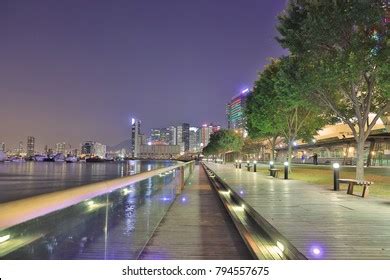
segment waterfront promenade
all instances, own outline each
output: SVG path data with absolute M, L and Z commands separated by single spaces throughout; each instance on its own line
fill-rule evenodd
M 244 242 L 241 238 L 232 221 L 218 197 L 216 192 L 212 189 L 205 173 L 202 167 L 196 166 L 181 195 L 178 196 L 162 221 L 140 255 L 140 259 L 199 259 L 203 260 L 212 259 L 250 259 L 252 258 Z
M 355 196 L 347 195 L 345 190 L 337 192 L 331 191 L 332 185 L 328 189 L 296 180 L 286 180 L 273 178 L 259 173 L 249 172 L 244 169 L 235 169 L 233 164 L 223 164 L 205 163 L 208 167 L 216 173 L 230 188 L 244 199 L 246 204 L 252 207 L 287 239 L 303 254 L 309 259 L 390 259 L 390 201 L 374 197 L 362 198 Z

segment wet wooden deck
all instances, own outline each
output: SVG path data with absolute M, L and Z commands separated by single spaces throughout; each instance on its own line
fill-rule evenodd
M 140 259 L 199 259 L 203 260 L 212 259 L 250 259 L 252 258 L 246 246 L 215 192 L 210 186 L 204 170 L 200 167 L 196 166 L 193 173 L 182 194 L 178 196 L 152 237 L 145 247 L 139 258 Z
M 337 192 L 332 191 L 332 185 L 327 189 L 323 187 L 312 185 L 302 181 L 277 179 L 259 173 L 249 172 L 244 169 L 236 169 L 231 165 L 208 163 L 206 164 L 252 207 L 284 236 L 302 253 L 309 259 L 390 259 L 390 201 L 373 197 L 363 198 L 355 196 L 347 195 L 345 190 Z

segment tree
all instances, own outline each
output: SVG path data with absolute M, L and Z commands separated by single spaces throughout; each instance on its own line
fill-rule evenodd
M 299 66 L 296 59 L 292 57 L 284 57 L 278 60 L 273 60 L 260 75 L 259 79 L 256 83 L 253 95 L 248 101 L 248 108 L 246 111 L 248 122 L 248 127 L 249 135 L 253 135 L 269 137 L 275 137 L 275 142 L 279 135 L 283 136 L 288 146 L 287 159 L 291 167 L 292 148 L 296 140 L 302 138 L 306 139 L 311 138 L 320 129 L 330 121 L 329 115 L 317 109 L 319 108 L 312 105 L 302 89 L 301 74 Z
M 224 157 L 227 152 L 240 151 L 243 145 L 243 140 L 241 136 L 236 133 L 232 130 L 221 129 L 210 136 L 210 140 L 207 146 L 203 150 L 203 152 L 206 156 L 211 155 L 221 155 L 221 153 Z
M 289 49 L 291 53 L 300 63 L 300 67 L 306 75 L 302 77 L 306 92 L 318 100 L 318 104 L 331 110 L 338 119 L 349 126 L 356 141 L 357 160 L 356 177 L 359 181 L 364 178 L 364 144 L 372 129 L 380 117 L 390 112 L 390 55 L 389 50 L 390 44 L 388 27 L 384 22 L 385 12 L 382 0 L 363 0 L 359 1 L 333 0 L 291 0 L 285 13 L 279 16 L 279 23 L 278 28 L 280 35 L 278 39 L 282 46 Z M 370 119 L 370 113 L 374 113 L 374 117 Z

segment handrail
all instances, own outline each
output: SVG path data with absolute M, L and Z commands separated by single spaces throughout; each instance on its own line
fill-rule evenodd
M 149 178 L 187 165 L 193 163 L 193 161 L 189 162 L 183 162 L 169 167 L 161 168 L 137 174 L 119 178 L 89 184 L 65 190 L 40 195 L 0 204 L 0 231 L 16 225 L 48 214 L 77 204 L 84 201 L 113 191 Z

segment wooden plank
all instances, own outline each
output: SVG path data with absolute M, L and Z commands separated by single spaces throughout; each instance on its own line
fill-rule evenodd
M 390 205 L 388 200 L 372 197 L 364 199 L 348 195 L 343 192 L 333 192 L 330 187 L 323 187 L 296 180 L 290 180 L 274 179 L 261 174 L 233 168 L 227 165 L 208 163 L 206 164 L 236 192 L 241 194 L 245 201 L 282 234 L 301 252 L 309 259 L 390 259 Z M 319 256 L 314 255 L 312 249 L 318 246 L 323 253 Z
M 210 186 L 204 170 L 196 166 L 192 177 L 186 186 L 184 191 L 175 201 L 141 254 L 139 259 L 246 259 L 251 259 L 251 256 L 245 244 L 241 238 L 234 225 L 214 191 Z

